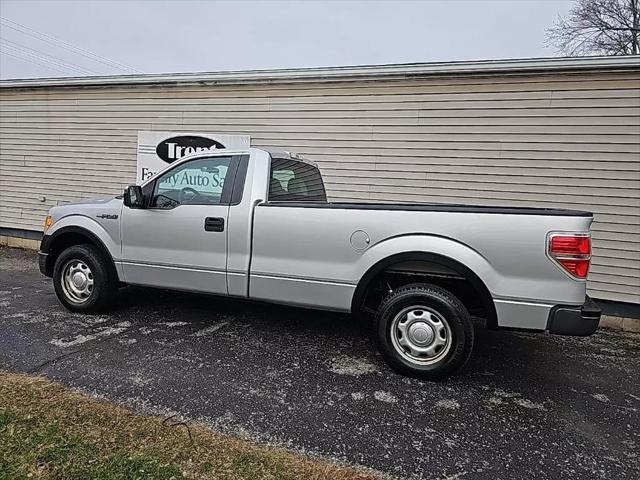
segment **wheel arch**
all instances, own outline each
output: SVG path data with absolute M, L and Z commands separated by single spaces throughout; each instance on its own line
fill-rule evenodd
M 118 276 L 114 260 L 110 252 L 98 235 L 83 227 L 72 225 L 68 225 L 60 228 L 51 234 L 44 236 L 41 244 L 40 251 L 47 254 L 45 267 L 47 276 L 52 276 L 55 263 L 60 253 L 71 246 L 83 244 L 89 244 L 94 246 L 99 250 L 102 257 L 107 261 L 112 274 L 117 280 Z
M 486 313 L 487 326 L 491 328 L 497 328 L 497 314 L 494 302 L 489 290 L 480 277 L 468 267 L 460 262 L 444 255 L 429 252 L 417 251 L 409 251 L 390 255 L 378 261 L 367 270 L 358 283 L 353 295 L 351 305 L 351 312 L 360 312 L 369 289 L 377 278 L 392 266 L 408 262 L 422 262 L 439 265 L 455 271 L 466 279 L 477 293 Z

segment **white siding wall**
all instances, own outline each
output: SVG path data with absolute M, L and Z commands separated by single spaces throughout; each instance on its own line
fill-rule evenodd
M 395 81 L 279 84 L 275 85 L 82 87 L 28 89 L 0 88 L 0 226 L 38 230 L 49 206 L 86 197 L 120 193 L 123 187 L 135 180 L 137 130 L 214 132 L 252 135 L 252 146 L 281 147 L 320 162 L 332 199 L 376 201 L 422 201 L 575 208 L 594 211 L 596 220 L 593 227 L 595 256 L 589 286 L 593 297 L 640 303 L 640 72 L 603 72 L 532 75 L 462 75 Z

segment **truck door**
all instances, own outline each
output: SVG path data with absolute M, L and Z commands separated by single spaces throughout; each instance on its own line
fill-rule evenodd
M 146 208 L 122 208 L 122 246 L 123 272 L 126 283 L 214 293 L 227 294 L 226 268 L 227 264 L 227 224 L 234 180 L 241 156 L 211 156 L 186 161 L 163 173 L 144 188 Z

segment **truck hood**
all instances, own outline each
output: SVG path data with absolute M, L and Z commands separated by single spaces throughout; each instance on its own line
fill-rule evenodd
M 95 198 L 84 200 L 77 202 L 64 203 L 63 207 L 77 205 L 92 205 L 99 204 L 101 205 L 106 204 L 118 199 L 118 197 L 102 197 L 98 198 Z
M 80 201 L 57 206 L 50 209 L 49 214 L 55 222 L 64 217 L 71 215 L 82 215 L 91 217 L 95 219 L 97 215 L 114 215 L 119 216 L 123 203 L 122 198 L 116 197 L 109 197 L 105 198 L 97 198 Z

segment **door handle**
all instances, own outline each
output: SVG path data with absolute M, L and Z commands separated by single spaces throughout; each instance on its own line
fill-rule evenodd
M 219 217 L 205 217 L 204 227 L 205 231 L 220 232 L 224 231 L 224 219 Z

